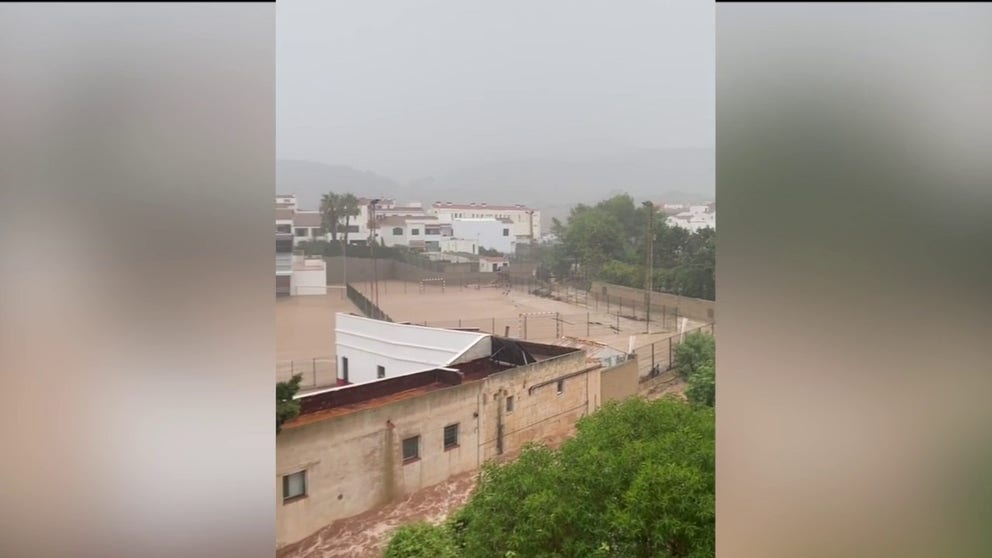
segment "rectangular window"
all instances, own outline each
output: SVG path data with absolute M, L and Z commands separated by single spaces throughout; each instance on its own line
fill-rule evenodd
M 349 383 L 349 362 L 347 357 L 342 357 L 341 361 L 342 365 L 342 378 L 345 383 Z
M 564 380 L 558 380 L 557 385 L 557 394 L 562 394 L 564 390 Z
M 300 227 L 302 228 L 296 228 L 295 231 L 295 236 L 298 237 L 306 237 L 308 234 L 308 228 L 304 228 Z
M 514 396 L 508 396 L 506 399 L 506 412 L 508 413 L 512 413 L 514 408 Z
M 312 235 L 315 237 L 321 237 L 325 235 L 326 234 L 325 229 L 321 227 L 322 228 L 313 228 L 312 231 Z
M 280 225 L 276 225 L 276 232 L 283 233 L 291 233 L 292 231 L 292 226 L 288 224 L 282 224 Z
M 446 426 L 444 429 L 444 449 L 447 450 L 458 446 L 459 423 Z
M 380 365 L 381 366 L 377 366 L 377 378 L 381 379 L 385 377 L 385 367 Z
M 302 498 L 307 495 L 307 481 L 306 470 L 283 476 L 283 502 L 286 503 L 290 501 Z
M 503 236 L 509 236 L 509 229 L 504 228 L 503 231 Z
M 413 437 L 407 438 L 402 441 L 403 462 L 406 463 L 419 459 L 419 446 L 420 436 L 415 436 Z
M 418 229 L 411 229 L 411 235 L 414 236 L 419 236 L 420 234 L 420 230 Z

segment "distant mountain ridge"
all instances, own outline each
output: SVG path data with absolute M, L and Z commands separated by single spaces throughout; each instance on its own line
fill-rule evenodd
M 492 204 L 521 203 L 541 209 L 545 221 L 566 216 L 570 208 L 578 203 L 592 203 L 619 193 L 628 193 L 636 199 L 678 203 L 696 203 L 714 200 L 715 185 L 715 151 L 710 148 L 628 150 L 598 157 L 517 159 L 477 165 L 430 177 L 421 178 L 404 185 L 384 176 L 342 165 L 328 165 L 311 161 L 277 160 L 277 186 L 280 193 L 295 193 L 302 208 L 316 209 L 321 195 L 330 190 L 341 192 L 349 191 L 361 196 L 389 196 L 404 201 L 422 201 L 426 206 L 436 201 L 469 202 L 484 202 Z

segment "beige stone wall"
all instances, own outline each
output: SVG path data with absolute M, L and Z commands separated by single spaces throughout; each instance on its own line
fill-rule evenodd
M 277 547 L 296 542 L 335 520 L 359 514 L 417 490 L 440 482 L 452 475 L 479 468 L 478 421 L 473 415 L 478 407 L 479 382 L 447 388 L 419 397 L 296 428 L 286 428 L 277 436 L 276 473 L 276 521 Z M 283 504 L 282 496 L 282 476 L 303 469 L 307 469 L 308 497 Z M 420 461 L 402 464 L 402 439 L 415 435 L 420 435 Z M 443 428 L 451 423 L 459 423 L 459 447 L 445 451 L 443 447 Z M 391 420 L 393 428 L 386 426 Z
M 498 440 L 500 423 L 503 436 L 502 455 L 515 454 L 528 441 L 555 441 L 571 433 L 576 420 L 600 406 L 599 368 L 573 375 L 594 366 L 587 363 L 583 351 L 491 376 L 486 379 L 482 391 L 483 402 L 481 411 L 483 436 L 481 452 L 483 461 L 501 456 Z M 556 381 L 564 377 L 564 391 L 558 395 Z M 506 401 L 511 395 L 514 399 L 513 410 L 507 413 Z
M 636 394 L 638 390 L 638 361 L 636 355 L 630 357 L 626 362 L 601 371 L 601 392 L 602 402 L 619 401 Z
M 651 292 L 652 307 L 659 307 L 664 306 L 678 309 L 679 315 L 688 317 L 693 320 L 708 322 L 715 322 L 715 302 L 707 300 L 681 296 L 658 292 Z M 640 289 L 606 283 L 598 281 L 593 281 L 590 294 L 596 294 L 622 298 L 624 302 L 639 307 L 644 307 L 644 290 Z
M 485 380 L 437 390 L 421 396 L 282 431 L 277 437 L 276 516 L 277 547 L 294 543 L 338 519 L 354 516 L 460 473 L 478 469 L 484 460 L 497 457 L 497 425 L 503 423 L 503 456 L 515 454 L 528 441 L 558 441 L 573 432 L 576 420 L 601 406 L 600 368 L 587 363 L 584 351 L 491 375 Z M 283 504 L 281 476 L 307 469 L 308 497 Z M 405 465 L 402 461 L 402 439 L 420 435 L 420 460 Z M 459 445 L 454 449 L 443 449 L 443 427 L 459 422 Z M 505 413 L 505 396 L 514 395 L 514 411 Z M 558 395 L 555 380 L 564 377 L 564 392 Z

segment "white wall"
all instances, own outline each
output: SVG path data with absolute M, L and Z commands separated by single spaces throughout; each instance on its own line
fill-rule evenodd
M 516 240 L 509 225 L 493 219 L 452 219 L 453 236 L 458 238 L 477 239 L 478 246 L 497 250 L 506 254 L 513 253 Z M 509 236 L 503 236 L 503 229 L 509 230 Z
M 531 232 L 536 240 L 541 237 L 541 214 L 537 209 L 533 213 L 533 232 L 531 228 L 531 218 L 526 209 L 491 208 L 484 206 L 474 206 L 476 207 L 462 208 L 433 207 L 428 210 L 438 216 L 439 220 L 448 221 L 455 219 L 454 215 L 459 215 L 463 218 L 491 218 L 506 217 L 512 221 L 510 236 L 530 236 Z
M 442 252 L 459 252 L 471 254 L 477 254 L 478 250 L 478 244 L 476 239 L 465 239 L 453 237 L 444 237 L 441 241 L 440 246 Z
M 326 294 L 326 269 L 322 268 L 315 268 L 304 270 L 294 270 L 291 276 L 290 291 L 292 295 L 321 295 Z
M 339 378 L 343 378 L 343 358 L 348 358 L 348 381 L 353 384 L 377 380 L 377 366 L 384 366 L 387 378 L 424 371 L 488 356 L 492 353 L 491 335 L 393 323 L 337 312 L 335 328 Z
M 497 271 L 508 264 L 506 261 L 495 261 L 483 259 L 480 259 L 478 263 L 480 272 L 487 272 L 491 273 L 494 272 L 493 267 L 494 263 L 497 267 Z

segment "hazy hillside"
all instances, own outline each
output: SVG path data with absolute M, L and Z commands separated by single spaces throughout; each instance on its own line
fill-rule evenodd
M 317 209 L 321 195 L 329 191 L 342 192 L 351 192 L 361 196 L 396 196 L 400 188 L 398 184 L 389 178 L 368 171 L 364 171 L 342 165 L 330 165 L 309 161 L 279 159 L 276 165 L 277 193 L 296 193 L 301 209 Z

